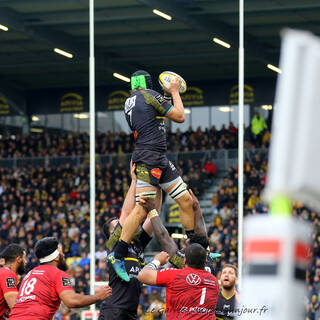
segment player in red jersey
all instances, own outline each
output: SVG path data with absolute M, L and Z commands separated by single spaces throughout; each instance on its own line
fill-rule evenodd
M 17 295 L 18 295 L 17 284 L 18 283 L 17 276 L 24 274 L 26 265 L 26 253 L 24 249 L 19 245 L 15 244 L 10 244 L 2 251 L 0 255 L 3 260 L 3 266 L 0 270 L 0 320 L 6 319 L 9 315 L 10 309 L 12 309 L 16 301 Z
M 194 243 L 189 246 L 186 250 L 185 257 L 185 262 L 186 266 L 183 270 L 170 268 L 157 271 L 156 269 L 161 265 L 167 263 L 169 256 L 165 251 L 155 256 L 154 260 L 150 263 L 139 273 L 138 278 L 141 282 L 150 285 L 163 286 L 167 286 L 166 304 L 167 320 L 174 320 L 178 319 L 189 320 L 207 319 L 212 320 L 216 320 L 215 309 L 219 294 L 219 286 L 217 278 L 204 269 L 207 257 L 207 252 L 200 244 Z
M 98 287 L 94 295 L 82 295 L 74 292 L 69 276 L 64 272 L 67 268 L 62 248 L 56 238 L 48 237 L 38 241 L 35 246 L 35 253 L 40 262 L 40 266 L 34 268 L 28 273 L 22 282 L 16 302 L 9 319 L 12 320 L 47 320 L 52 319 L 55 313 L 59 307 L 62 300 L 65 305 L 70 308 L 77 308 L 84 307 L 97 302 L 102 301 L 110 296 L 112 292 L 111 287 Z

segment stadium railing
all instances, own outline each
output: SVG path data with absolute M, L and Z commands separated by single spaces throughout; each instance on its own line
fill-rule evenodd
M 36 168 L 43 167 L 41 168 L 57 167 L 69 164 L 73 167 L 89 166 L 89 156 L 60 156 L 58 157 L 36 157 L 14 158 L 4 158 L 0 159 L 0 168 L 10 168 L 14 169 L 21 168 Z M 234 167 L 237 165 L 238 149 L 221 149 L 219 150 L 196 151 L 190 152 L 168 152 L 167 155 L 172 162 L 177 163 L 181 160 L 186 161 L 190 159 L 194 162 L 203 166 L 207 160 L 212 160 L 219 170 L 227 170 L 230 166 Z M 126 167 L 130 164 L 131 154 L 122 154 L 96 155 L 96 164 L 103 166 L 109 163 L 115 166 L 121 162 Z M 266 149 L 245 149 L 245 159 L 251 162 L 258 153 L 262 158 L 266 158 L 268 150 Z

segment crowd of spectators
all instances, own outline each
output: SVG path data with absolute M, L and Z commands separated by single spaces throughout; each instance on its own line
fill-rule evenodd
M 90 261 L 89 246 L 89 173 L 87 165 L 73 166 L 67 164 L 50 168 L 24 168 L 16 169 L 0 168 L 0 249 L 11 242 L 17 242 L 27 248 L 29 264 L 28 269 L 37 265 L 33 250 L 35 241 L 47 235 L 59 237 L 69 266 L 69 272 L 77 292 L 89 294 L 89 268 Z M 130 183 L 128 163 L 119 161 L 115 167 L 109 163 L 97 167 L 96 174 L 96 246 L 96 281 L 108 281 L 108 272 L 106 262 L 105 240 L 100 227 L 108 218 L 120 215 L 122 203 Z M 237 184 L 238 174 L 236 168 L 229 168 L 212 199 L 213 217 L 208 229 L 211 251 L 221 253 L 222 257 L 216 263 L 217 271 L 226 263 L 237 264 Z M 33 134 L 26 136 L 4 137 L 0 138 L 0 158 L 87 155 L 89 148 L 89 138 L 87 134 L 71 133 L 64 135 L 45 134 Z M 168 150 L 173 152 L 237 148 L 237 129 L 232 124 L 227 128 L 223 126 L 220 131 L 213 128 L 203 131 L 199 127 L 195 132 L 191 128 L 183 133 L 178 130 L 174 133 L 168 131 Z M 320 269 L 320 250 L 319 215 L 300 204 L 294 204 L 293 215 L 302 220 L 310 220 L 319 230 L 313 234 L 314 246 L 314 255 L 312 267 L 307 273 L 308 294 L 306 305 L 308 316 L 305 320 L 319 320 L 315 314 L 319 313 Z M 267 161 L 263 154 L 258 153 L 245 162 L 245 186 L 244 191 L 245 215 L 264 214 L 269 210 L 261 201 L 260 193 L 264 186 L 266 179 Z M 178 160 L 176 165 L 184 179 L 193 189 L 196 195 L 200 197 L 216 176 L 217 170 L 213 162 L 200 163 L 191 159 Z M 159 288 L 143 287 L 138 312 L 140 319 L 147 320 L 162 319 L 160 310 L 164 308 L 165 290 Z M 131 135 L 107 133 L 97 133 L 96 149 L 98 154 L 131 153 L 133 144 Z M 266 128 L 255 137 L 248 127 L 245 131 L 245 147 L 252 149 L 257 147 L 268 148 L 271 133 Z M 78 312 L 63 307 L 58 316 L 58 320 L 78 319 Z M 186 245 L 182 239 L 179 246 Z
M 9 135 L 0 137 L 0 158 L 48 157 L 71 156 L 83 156 L 89 154 L 89 135 L 86 133 L 76 133 L 70 132 L 68 133 L 55 134 L 49 133 L 33 133 L 26 135 Z M 219 131 L 214 126 L 209 129 L 201 130 L 200 126 L 194 131 L 191 126 L 186 132 L 180 132 L 179 128 L 176 132 L 168 131 L 167 147 L 169 152 L 186 152 L 203 150 L 230 149 L 237 148 L 237 129 L 231 121 L 229 127 L 223 125 Z M 130 153 L 133 151 L 134 142 L 132 134 L 107 132 L 103 133 L 97 132 L 96 137 L 96 153 L 103 155 L 109 154 Z M 259 138 L 252 133 L 250 125 L 245 131 L 246 148 L 262 147 L 260 146 L 268 147 L 270 136 L 270 132 L 266 129 L 260 133 Z
M 37 239 L 47 236 L 55 236 L 61 241 L 69 268 L 68 272 L 72 277 L 76 291 L 85 294 L 89 293 L 89 267 L 90 261 L 89 246 L 89 169 L 86 165 L 75 167 L 67 164 L 62 166 L 51 168 L 24 168 L 16 169 L 0 168 L 0 212 L 1 216 L 0 229 L 0 249 L 12 242 L 19 243 L 27 249 L 28 269 L 35 267 L 38 263 L 34 255 L 33 247 Z M 107 254 L 105 246 L 105 238 L 102 232 L 101 227 L 106 220 L 112 217 L 119 217 L 123 201 L 130 184 L 128 163 L 117 162 L 116 168 L 109 163 L 102 167 L 96 166 L 96 227 L 96 281 L 108 281 L 108 272 L 105 260 Z M 194 184 L 196 193 L 200 194 L 204 191 L 206 179 L 211 173 L 201 172 L 200 164 L 196 163 L 190 159 L 185 161 L 181 160 L 176 166 L 189 184 Z M 145 304 L 141 311 L 146 311 Z M 65 313 L 65 317 L 70 316 L 70 313 Z M 213 169 L 209 165 L 208 172 Z M 74 318 L 78 313 L 73 313 Z
M 227 173 L 218 187 L 218 192 L 214 193 L 212 199 L 212 205 L 214 217 L 208 229 L 208 233 L 211 249 L 212 251 L 221 253 L 222 257 L 217 263 L 218 271 L 224 263 L 232 263 L 236 265 L 237 257 L 237 239 L 238 235 L 237 216 L 237 194 L 238 174 L 236 168 L 229 168 Z M 303 221 L 307 221 L 312 222 L 314 229 L 312 236 L 313 246 L 312 261 L 310 269 L 307 272 L 306 280 L 308 291 L 306 299 L 306 316 L 305 320 L 320 320 L 320 219 L 320 215 L 314 211 L 310 210 L 301 203 L 293 203 L 293 216 Z M 244 164 L 244 215 L 267 214 L 268 208 L 263 202 L 261 198 L 261 192 L 264 187 L 266 181 L 267 163 L 266 159 L 258 153 Z

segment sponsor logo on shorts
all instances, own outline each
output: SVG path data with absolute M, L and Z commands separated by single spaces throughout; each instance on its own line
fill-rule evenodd
M 193 273 L 189 274 L 188 274 L 186 278 L 186 282 L 191 285 L 199 285 L 201 282 L 201 278 L 196 274 L 191 274 Z
M 150 178 L 148 168 L 143 164 L 138 164 L 136 168 L 137 179 L 145 182 L 150 183 Z
M 163 171 L 158 168 L 155 168 L 151 170 L 151 173 L 155 178 L 160 179 L 162 172 Z
M 69 278 L 62 277 L 62 285 L 66 287 L 68 286 L 72 286 L 71 281 Z
M 6 282 L 7 288 L 16 288 L 15 279 L 13 278 L 6 278 Z

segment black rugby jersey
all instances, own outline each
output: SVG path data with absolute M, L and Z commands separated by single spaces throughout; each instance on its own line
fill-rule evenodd
M 169 259 L 169 263 L 170 263 L 175 267 L 179 269 L 181 269 L 185 268 L 184 260 L 185 256 L 185 255 L 182 251 L 178 250 L 177 250 L 175 254 Z M 216 276 L 216 274 L 215 270 L 213 266 L 214 260 L 209 256 L 208 255 L 207 260 L 205 267 L 205 270 L 209 272 L 213 275 Z
M 118 277 L 110 263 L 108 261 L 109 277 L 109 285 L 112 289 L 112 295 L 102 302 L 100 309 L 102 310 L 111 308 L 124 309 L 136 313 L 139 302 L 139 298 L 141 291 L 141 284 L 137 278 L 139 272 L 144 265 L 144 255 L 143 251 L 152 238 L 146 233 L 143 229 L 136 233 L 128 249 L 128 255 L 125 259 L 125 268 L 130 278 L 130 282 L 125 282 Z M 107 249 L 108 253 L 112 252 L 121 235 L 122 228 L 120 224 L 118 223 L 108 241 L 107 242 Z
M 136 150 L 146 150 L 162 152 L 166 152 L 166 132 L 164 118 L 173 106 L 166 101 L 162 95 L 155 91 L 150 89 L 139 90 L 133 91 L 130 97 L 126 101 L 124 110 L 126 119 L 132 131 L 133 131 L 136 142 Z
M 236 303 L 235 294 L 231 297 L 228 299 L 223 296 L 222 291 L 221 289 L 220 291 L 215 312 L 217 320 L 230 320 L 234 319 L 236 315 L 235 313 Z

